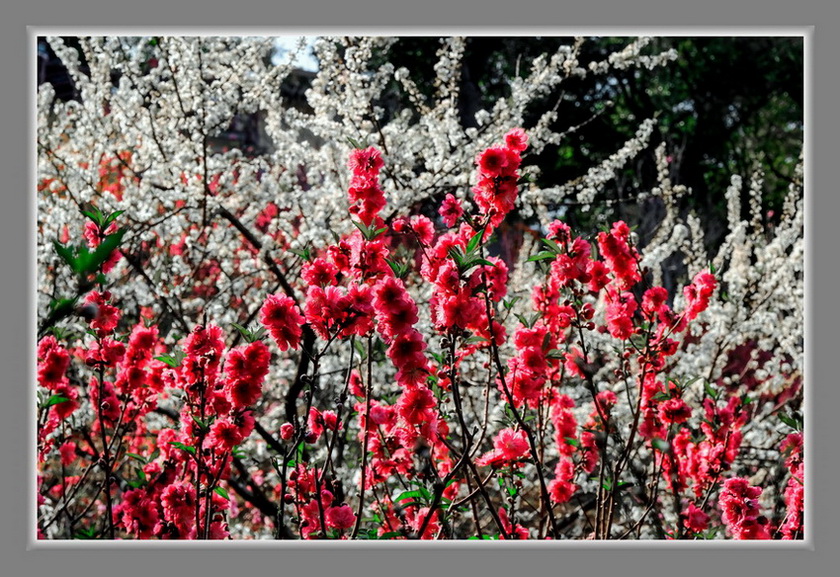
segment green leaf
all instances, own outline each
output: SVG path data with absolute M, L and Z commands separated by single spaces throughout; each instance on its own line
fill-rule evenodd
M 580 441 L 574 438 L 570 437 L 565 437 L 564 440 L 565 443 L 571 446 L 580 448 L 581 444 Z
M 58 341 L 69 340 L 67 341 L 74 339 L 78 336 L 75 332 L 66 330 L 60 327 L 53 326 L 47 329 L 47 333 L 52 333 Z
M 101 228 L 103 228 L 104 219 L 102 213 L 98 208 L 94 206 L 91 211 L 81 210 L 82 214 L 87 217 Z
M 180 365 L 180 361 L 174 357 L 165 353 L 164 355 L 154 357 L 154 359 L 163 362 L 171 367 L 176 368 Z
M 548 239 L 542 237 L 541 242 L 544 243 L 555 255 L 562 254 L 563 250 L 555 241 Z
M 670 448 L 670 444 L 666 441 L 662 439 L 658 438 L 651 439 L 651 444 L 653 448 L 663 453 L 669 452 Z
M 464 344 L 467 345 L 477 344 L 481 343 L 490 342 L 487 338 L 481 336 L 475 335 L 465 339 Z
M 513 298 L 503 300 L 502 304 L 506 310 L 511 310 L 515 303 L 522 299 L 518 296 L 515 297 L 511 297 Z
M 75 271 L 79 274 L 86 274 L 94 272 L 110 257 L 111 253 L 119 247 L 125 232 L 123 229 L 116 232 L 116 233 L 106 236 L 93 252 L 88 251 L 86 247 L 81 247 L 75 262 Z
M 396 531 L 390 531 L 392 532 L 387 532 L 378 537 L 379 540 L 385 540 L 392 539 L 396 537 L 401 537 L 403 536 L 400 532 Z
M 193 455 L 197 454 L 196 453 L 196 447 L 188 446 L 180 442 L 169 442 L 170 445 L 174 446 L 179 449 L 183 450 Z
M 352 224 L 362 233 L 365 238 L 367 238 L 370 229 L 364 223 L 360 221 L 356 221 L 351 219 Z
M 148 463 L 147 462 L 146 458 L 138 454 L 129 452 L 126 452 L 126 456 L 127 456 L 140 462 L 144 464 Z
M 482 265 L 486 266 L 495 267 L 495 263 L 492 262 L 486 259 L 478 258 L 474 258 L 462 263 L 460 267 L 462 271 L 466 271 L 475 266 Z
M 89 528 L 85 528 L 78 531 L 74 534 L 73 538 L 78 539 L 85 540 L 96 539 L 97 535 L 97 530 L 91 527 Z
M 683 389 L 685 389 L 702 378 L 701 376 L 696 376 L 692 378 L 691 378 L 683 383 L 681 387 Z
M 49 303 L 50 310 L 54 312 L 61 311 L 72 310 L 78 300 L 78 297 L 70 299 L 71 298 L 64 298 L 53 300 Z
M 243 337 L 248 343 L 253 343 L 256 339 L 255 334 L 249 329 L 237 323 L 232 322 L 231 325 L 238 330 Z
M 61 404 L 70 401 L 70 399 L 61 395 L 54 394 L 43 404 L 44 408 L 48 408 L 58 404 Z
M 120 210 L 112 213 L 106 217 L 104 221 L 103 226 L 106 227 L 114 221 L 121 215 L 125 212 L 124 210 Z
M 801 431 L 801 426 L 799 422 L 792 416 L 780 413 L 779 418 L 782 422 L 793 429 L 797 431 Z
M 57 241 L 54 241 L 54 246 L 57 254 L 75 271 L 76 269 L 76 260 L 74 254 L 74 252 L 71 247 L 63 245 Z
M 192 420 L 201 428 L 199 429 L 205 430 L 205 431 L 209 428 L 207 423 L 199 419 L 193 415 L 191 415 Z
M 485 228 L 483 228 L 475 234 L 468 242 L 466 248 L 466 253 L 471 253 L 475 251 L 478 247 L 481 241 L 484 234 Z
M 224 488 L 220 487 L 215 487 L 214 491 L 225 499 L 230 500 L 229 494 L 228 493 Z
M 528 258 L 526 262 L 531 262 L 538 261 L 555 258 L 555 253 L 548 251 L 542 251 Z
M 400 279 L 405 278 L 410 270 L 408 264 L 400 264 L 396 262 L 386 258 L 386 261 L 390 267 L 395 276 Z
M 464 257 L 465 256 L 458 247 L 450 247 L 448 251 L 449 256 L 454 260 L 459 269 L 461 268 Z
M 311 253 L 309 249 L 289 249 L 289 251 L 304 260 L 309 262 L 311 255 Z
M 709 382 L 704 382 L 704 388 L 709 397 L 710 397 L 714 400 L 717 400 L 720 393 L 721 392 L 713 388 Z
M 407 505 L 399 502 L 405 499 L 419 499 L 426 504 L 432 500 L 432 495 L 426 488 L 421 486 L 416 490 L 405 491 L 395 498 L 393 502 L 399 503 L 402 507 Z
M 367 147 L 363 145 L 358 141 L 354 139 L 351 137 L 346 137 L 346 139 L 351 146 L 352 147 L 356 149 L 363 149 L 367 148 Z
M 365 239 L 369 241 L 373 240 L 380 235 L 389 229 L 385 227 L 379 229 L 375 229 L 367 226 L 363 222 L 351 220 L 351 221 L 362 234 Z
M 363 344 L 358 340 L 354 340 L 353 343 L 356 350 L 362 359 L 364 359 L 366 354 L 365 348 Z

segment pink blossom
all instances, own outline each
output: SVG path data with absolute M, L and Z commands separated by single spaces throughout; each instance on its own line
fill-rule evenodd
M 260 321 L 268 329 L 280 350 L 284 351 L 290 348 L 295 349 L 299 347 L 304 319 L 293 299 L 285 295 L 268 295 L 260 311 Z
M 344 504 L 339 506 L 329 507 L 325 512 L 327 526 L 333 528 L 340 530 L 344 530 L 349 529 L 355 525 L 356 516 L 349 505 Z
M 439 215 L 442 217 L 444 224 L 448 227 L 453 227 L 464 212 L 463 208 L 460 203 L 452 193 L 446 195 L 438 211 Z

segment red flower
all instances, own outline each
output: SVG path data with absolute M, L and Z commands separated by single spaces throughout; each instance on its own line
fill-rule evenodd
M 498 511 L 498 515 L 502 524 L 505 533 L 511 537 L 509 538 L 520 540 L 525 540 L 529 538 L 529 533 L 528 529 L 518 524 L 514 526 L 511 522 L 506 509 L 503 507 L 499 507 Z M 501 538 L 506 538 L 503 534 Z
M 691 284 L 684 288 L 684 294 L 687 304 L 685 314 L 688 320 L 693 320 L 697 315 L 705 310 L 708 306 L 709 300 L 716 286 L 716 279 L 712 274 L 704 270 L 697 274 L 694 278 Z
M 158 524 L 159 518 L 158 508 L 154 500 L 150 498 L 144 489 L 136 489 L 125 492 L 123 501 L 114 511 L 125 530 L 140 539 L 149 539 L 153 537 L 155 528 Z
M 237 381 L 229 381 L 225 387 L 225 396 L 234 408 L 239 409 L 246 408 L 254 404 L 260 397 L 262 393 L 262 388 L 261 383 L 250 380 L 239 380 Z
M 100 400 L 100 390 L 99 381 L 94 377 L 92 377 L 88 387 L 88 393 L 90 397 L 92 405 L 101 411 L 103 418 L 112 422 L 116 422 L 119 417 L 121 405 L 112 382 L 106 380 L 102 384 L 102 396 Z M 63 396 L 68 396 L 64 393 L 60 393 L 58 388 L 54 392 Z M 62 403 L 54 407 L 59 407 L 70 403 Z M 71 390 L 73 395 L 72 399 L 76 399 L 75 392 Z M 65 411 L 69 409 L 59 409 Z
M 160 502 L 163 510 L 164 518 L 168 521 L 176 525 L 180 531 L 186 532 L 194 526 L 195 510 L 195 489 L 192 484 L 185 481 L 180 482 L 176 482 L 164 488 L 160 496 Z
M 707 529 L 710 517 L 693 503 L 689 503 L 688 507 L 684 512 L 684 524 L 687 529 L 693 533 L 701 533 Z
M 641 307 L 647 317 L 652 319 L 658 317 L 661 322 L 667 323 L 667 314 L 669 310 L 667 303 L 668 293 L 664 287 L 656 286 L 647 290 L 643 295 Z
M 280 435 L 281 439 L 287 441 L 291 440 L 294 434 L 294 425 L 288 422 L 282 424 L 280 428 Z
M 691 408 L 680 398 L 673 398 L 667 400 L 660 404 L 659 409 L 659 415 L 661 420 L 666 423 L 672 423 L 679 424 L 683 423 L 691 417 Z
M 220 454 L 231 451 L 234 447 L 242 443 L 244 438 L 239 428 L 234 423 L 224 417 L 223 419 L 216 420 L 211 427 L 208 441 L 215 451 Z
M 521 152 L 527 149 L 528 136 L 522 128 L 514 128 L 504 136 L 507 147 L 517 152 Z
M 377 175 L 379 171 L 384 165 L 384 161 L 379 150 L 372 146 L 365 149 L 353 149 L 350 154 L 348 162 L 348 168 L 352 171 L 354 175 Z
M 480 169 L 483 174 L 491 177 L 500 175 L 504 168 L 508 167 L 508 158 L 507 149 L 502 147 L 491 147 L 479 154 L 477 158 L 477 163 Z
M 60 446 L 59 449 L 62 464 L 65 466 L 69 466 L 71 464 L 77 459 L 76 450 L 76 444 L 71 441 L 67 441 Z
M 408 424 L 419 424 L 433 420 L 435 417 L 434 410 L 436 406 L 436 402 L 433 394 L 431 390 L 424 386 L 411 386 L 405 388 L 396 405 L 398 413 Z
M 119 323 L 120 317 L 119 309 L 106 303 L 110 298 L 110 292 L 106 291 L 103 293 L 93 291 L 86 296 L 84 300 L 86 308 L 90 309 L 93 318 L 90 323 L 91 328 L 95 330 L 100 338 L 108 335 L 114 331 Z
M 344 504 L 344 505 L 333 507 L 329 507 L 325 512 L 327 526 L 333 528 L 340 530 L 344 530 L 349 529 L 355 525 L 356 516 L 349 505 Z
M 618 288 L 622 290 L 627 290 L 641 280 L 637 264 L 639 256 L 635 249 L 629 245 L 630 229 L 623 221 L 618 221 L 613 224 L 610 233 L 602 232 L 598 234 L 598 243 L 600 251 L 608 267 L 614 275 Z
M 575 474 L 575 466 L 573 461 L 562 457 L 555 468 L 555 479 L 550 482 L 548 488 L 550 497 L 553 503 L 559 504 L 567 502 L 577 489 L 573 482 Z
M 38 364 L 38 385 L 51 389 L 62 382 L 65 374 L 70 362 L 70 356 L 68 352 L 59 345 L 54 337 L 51 335 L 43 338 L 39 343 L 37 354 L 40 360 Z
M 442 217 L 444 224 L 448 227 L 453 227 L 464 212 L 463 208 L 460 203 L 452 193 L 446 195 L 438 211 L 439 215 Z
M 480 465 L 507 466 L 527 456 L 529 448 L 528 440 L 524 431 L 507 428 L 500 431 L 494 439 L 494 449 L 475 461 Z
M 553 399 L 552 404 L 551 421 L 555 428 L 556 441 L 558 450 L 561 454 L 568 456 L 575 452 L 575 446 L 567 442 L 566 439 L 575 439 L 577 431 L 577 421 L 572 410 L 575 406 L 574 401 L 567 395 L 559 395 Z
M 227 377 L 232 381 L 245 380 L 247 379 L 256 382 L 261 382 L 267 374 L 269 369 L 270 353 L 264 342 L 256 341 L 243 347 L 236 348 L 229 351 L 226 359 L 225 370 Z
M 634 328 L 632 318 L 637 308 L 637 304 L 633 295 L 631 292 L 618 293 L 615 289 L 608 288 L 607 297 L 607 304 L 605 317 L 607 321 L 607 327 L 611 335 L 615 338 L 625 340 L 629 338 L 634 332 Z
M 732 536 L 736 539 L 771 539 L 765 523 L 759 521 L 760 513 L 758 499 L 762 492 L 761 487 L 754 487 L 750 485 L 748 479 L 735 477 L 725 481 L 719 497 L 719 502 L 722 512 L 722 518 Z
M 100 245 L 102 240 L 100 236 L 101 229 L 98 225 L 91 221 L 86 221 L 85 228 L 83 233 L 89 249 L 94 249 Z M 119 250 L 114 250 L 102 265 L 102 272 L 106 274 L 111 271 L 120 259 L 122 255 Z M 111 223 L 109 227 L 103 232 L 102 237 L 116 233 L 118 228 L 116 223 Z
M 332 263 L 323 258 L 319 257 L 310 262 L 305 263 L 302 268 L 301 276 L 309 286 L 318 286 L 337 285 L 338 268 Z
M 294 301 L 291 297 L 284 295 L 268 295 L 260 311 L 260 321 L 270 332 L 280 350 L 284 351 L 290 348 L 296 349 L 299 345 L 303 326 L 305 320 Z

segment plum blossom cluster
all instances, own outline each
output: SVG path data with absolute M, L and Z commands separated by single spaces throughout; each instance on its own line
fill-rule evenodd
M 394 39 L 319 39 L 315 47 L 321 66 L 306 97 L 313 113 L 284 105 L 278 86 L 291 68 L 265 66 L 266 39 L 162 38 L 126 50 L 127 38 L 83 38 L 86 74 L 73 50 L 51 39 L 80 91 L 81 101 L 56 102 L 47 86 L 39 94 L 39 210 L 50 215 L 39 225 L 38 456 L 38 531 L 41 538 L 208 539 L 802 539 L 805 531 L 802 401 L 803 262 L 801 173 L 791 186 L 780 223 L 771 230 L 762 224 L 759 174 L 749 181 L 750 216 L 742 220 L 737 177 L 728 193 L 730 234 L 717 254 L 707 254 L 697 216 L 677 214 L 673 198 L 688 191 L 671 185 L 663 149 L 656 197 L 665 203 L 664 231 L 643 247 L 628 222 L 617 220 L 601 231 L 574 231 L 547 208 L 549 200 L 571 194 L 584 204 L 648 145 L 654 122 L 644 122 L 633 140 L 578 181 L 543 190 L 528 180 L 528 156 L 558 138 L 547 117 L 523 131 L 528 104 L 573 77 L 613 67 L 661 65 L 672 55 L 644 56 L 644 40 L 603 63 L 579 63 L 582 41 L 534 61 L 530 71 L 511 82 L 511 97 L 475 114 L 480 130 L 458 124 L 458 88 L 464 39 L 443 40 L 430 101 L 405 72 L 381 61 Z M 238 113 L 263 113 L 272 147 L 258 153 L 213 149 L 212 137 Z M 513 256 L 500 248 L 515 211 L 541 219 Z M 416 109 L 389 117 L 377 106 L 394 78 Z M 662 283 L 663 262 L 682 255 L 688 272 L 674 292 Z M 779 455 L 775 469 L 755 458 L 755 450 Z
M 603 539 L 634 531 L 633 520 L 615 513 L 633 451 L 648 452 L 654 478 L 660 477 L 680 516 L 672 522 L 656 510 L 654 526 L 674 538 L 705 534 L 716 517 L 732 538 L 771 538 L 770 521 L 760 514 L 757 498 L 762 490 L 729 473 L 736 462 L 749 411 L 742 398 L 711 391 L 701 419 L 685 400 L 688 384 L 668 378 L 669 360 L 685 342 L 678 340 L 708 307 L 719 282 L 708 270 L 699 271 L 683 291 L 684 307 L 674 310 L 662 286 L 644 286 L 641 258 L 624 221 L 597 235 L 597 248 L 558 220 L 550 224 L 544 251 L 534 256 L 545 276 L 532 292 L 532 317 L 521 316 L 512 338 L 516 353 L 503 366 L 500 354 L 508 335 L 498 313 L 513 306 L 505 300 L 509 274 L 504 260 L 486 255 L 493 232 L 515 206 L 521 153 L 527 149 L 527 135 L 518 128 L 476 157 L 475 211 L 467 212 L 447 196 L 439 212 L 448 230 L 438 231 L 427 217 L 402 218 L 389 225 L 379 214 L 387 204 L 378 179 L 384 163 L 377 148 L 355 149 L 349 159 L 348 209 L 357 229 L 316 253 L 307 253 L 301 277 L 306 297 L 301 306 L 291 294 L 268 294 L 259 312 L 260 331 L 239 330 L 250 342 L 229 348 L 219 325 L 196 325 L 180 344 L 177 356 L 154 354 L 166 350 L 155 325 L 134 325 L 124 345 L 117 333 L 122 316 L 108 290 L 91 290 L 84 299 L 92 339 L 76 352 L 91 375 L 85 388 L 71 385 L 72 355 L 50 334 L 39 342 L 39 387 L 53 395 L 40 406 L 41 506 L 52 496 L 54 514 L 38 530 L 81 522 L 80 507 L 105 509 L 107 534 L 166 539 L 228 539 L 230 519 L 241 507 L 258 509 L 249 517 L 255 528 L 271 524 L 277 537 L 431 539 L 490 531 L 502 539 L 560 538 L 556 517 L 596 477 L 594 538 Z M 272 355 L 260 334 L 268 334 L 281 354 L 305 347 L 304 331 L 318 340 L 300 355 L 299 388 L 290 387 L 291 417 L 273 433 L 257 423 Z M 468 363 L 483 355 L 489 372 L 484 380 L 485 414 L 491 399 L 505 407 L 508 426 L 479 434 L 478 415 L 466 410 Z M 331 346 L 358 348 L 360 360 L 351 359 L 333 409 L 326 408 L 313 385 L 322 378 L 316 368 Z M 784 496 L 788 511 L 778 531 L 787 539 L 801 533 L 803 499 L 794 482 L 802 478 L 801 436 L 792 435 L 783 443 L 791 476 Z M 433 329 L 442 339 L 436 354 L 418 328 L 419 310 L 407 287 L 412 267 L 393 261 L 395 253 L 415 252 L 418 278 L 436 287 L 429 305 Z M 608 388 L 593 379 L 596 353 L 590 335 L 609 335 L 621 361 L 618 384 Z M 242 446 L 257 428 L 273 455 L 273 470 L 250 473 L 242 462 Z M 350 446 L 362 458 L 352 489 L 336 468 Z M 80 409 L 81 388 L 91 406 L 88 430 L 66 421 Z M 114 252 L 101 255 L 95 271 L 100 286 L 113 266 Z M 175 424 L 153 430 L 147 415 L 158 409 Z M 626 389 L 631 421 L 621 426 L 620 389 Z M 61 465 L 54 486 L 45 486 L 53 452 Z M 79 458 L 89 461 L 82 476 L 67 474 Z M 506 492 L 496 496 L 485 485 L 495 476 Z M 590 398 L 560 392 L 577 382 Z M 384 353 L 374 374 L 374 338 Z M 456 509 L 455 503 L 472 502 L 472 516 Z M 98 495 L 82 489 L 100 476 Z M 717 513 L 708 498 L 720 485 Z M 659 481 L 644 499 L 659 500 Z M 602 318 L 591 303 L 606 302 Z M 551 479 L 539 469 L 553 461 Z M 297 402 L 304 400 L 304 420 L 298 418 Z M 175 400 L 179 410 L 160 408 Z M 528 490 L 541 505 L 528 504 Z

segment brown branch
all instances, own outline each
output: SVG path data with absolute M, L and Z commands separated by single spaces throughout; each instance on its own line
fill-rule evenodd
M 297 399 L 305 385 L 304 377 L 308 371 L 310 359 L 312 358 L 316 335 L 308 325 L 302 326 L 301 355 L 294 380 L 290 386 L 285 398 L 285 413 L 287 421 L 297 425 L 297 409 L 296 405 Z M 224 207 L 219 207 L 216 213 L 224 218 L 241 233 L 246 240 L 257 249 L 261 250 L 263 245 L 257 237 L 241 223 L 239 219 Z M 274 260 L 267 253 L 262 257 L 270 271 L 274 274 L 285 294 L 297 301 L 295 292 Z

